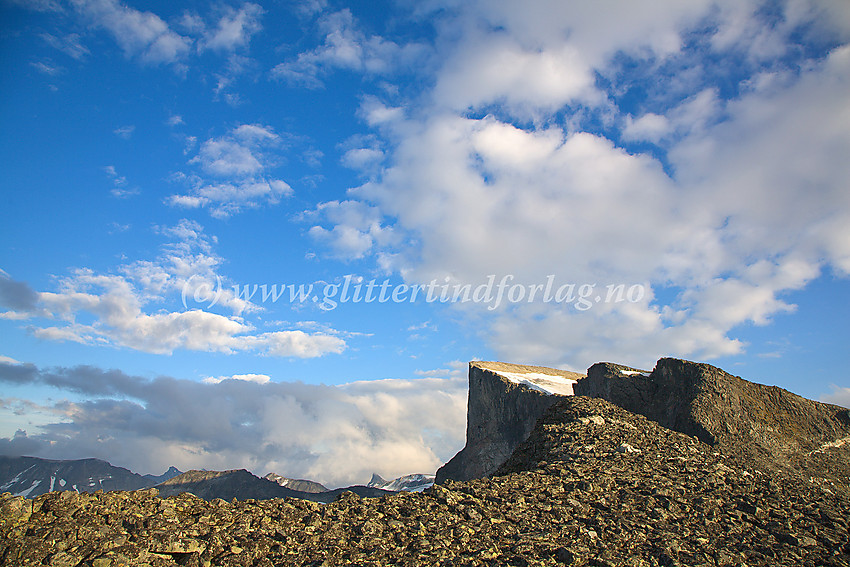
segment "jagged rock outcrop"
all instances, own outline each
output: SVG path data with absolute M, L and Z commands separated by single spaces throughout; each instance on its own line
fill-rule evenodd
M 471 362 L 466 447 L 437 472 L 437 482 L 485 477 L 493 472 L 529 434 L 537 418 L 561 396 L 548 395 L 555 391 L 605 399 L 623 408 L 646 417 L 670 429 L 693 436 L 727 454 L 758 462 L 763 469 L 781 469 L 805 479 L 815 478 L 850 491 L 850 412 L 846 408 L 809 400 L 780 388 L 753 383 L 710 365 L 663 357 L 652 372 L 611 363 L 597 363 L 589 369 L 586 377 L 553 369 L 488 362 Z M 547 375 L 577 380 L 568 391 L 558 390 L 534 381 Z
M 377 499 L 361 499 L 348 491 L 327 506 L 301 500 L 206 501 L 190 495 L 162 499 L 152 491 L 85 494 L 51 493 L 32 500 L 0 496 L 0 564 L 105 567 L 131 566 L 170 567 L 175 565 L 237 567 L 368 565 L 433 566 L 617 566 L 652 567 L 666 565 L 746 566 L 753 567 L 815 565 L 850 567 L 849 498 L 781 473 L 769 474 L 733 457 L 715 452 L 712 447 L 597 398 L 560 397 L 495 477 L 464 482 L 448 481 L 423 493 L 400 493 Z
M 558 381 L 581 379 L 580 374 L 543 367 L 480 361 L 474 361 L 469 364 L 469 385 L 466 442 L 465 447 L 436 472 L 436 483 L 441 484 L 449 479 L 462 480 L 486 477 L 497 469 L 529 434 L 540 416 L 559 397 L 542 387 L 536 387 L 531 379 L 522 384 L 516 379 L 516 375 L 551 376 Z
M 805 478 L 813 477 L 836 483 L 845 489 L 850 489 L 850 409 L 810 400 L 777 387 L 753 383 L 710 365 L 663 357 L 651 373 L 611 363 L 597 363 L 588 370 L 588 375 L 573 387 L 576 394 L 605 399 L 629 411 L 643 415 L 667 428 L 693 436 L 727 454 L 736 455 L 765 469 L 783 469 Z

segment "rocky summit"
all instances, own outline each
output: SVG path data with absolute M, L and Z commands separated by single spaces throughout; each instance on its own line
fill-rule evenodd
M 600 399 L 576 397 L 562 399 L 548 409 L 531 435 L 493 477 L 465 482 L 448 481 L 423 493 L 400 493 L 377 499 L 362 499 L 349 491 L 327 505 L 295 499 L 207 501 L 188 494 L 160 499 L 155 490 L 85 494 L 51 493 L 32 500 L 5 495 L 0 504 L 0 556 L 4 565 L 90 566 L 95 567 L 197 565 L 245 566 L 398 565 L 506 566 L 549 565 L 730 565 L 821 565 L 850 566 L 850 535 L 846 513 L 850 503 L 844 495 L 779 474 L 768 474 L 715 451 L 697 439 L 670 430 Z
M 764 470 L 780 470 L 806 480 L 815 480 L 838 490 L 850 491 L 850 409 L 807 399 L 777 387 L 750 382 L 711 365 L 670 358 L 659 359 L 653 372 L 640 371 L 612 363 L 599 363 L 589 367 L 587 377 L 577 382 L 574 389 L 576 394 L 605 399 L 625 409 L 642 415 L 670 429 L 694 436 L 725 454 L 736 455 L 742 460 Z
M 527 436 L 491 476 L 465 481 L 447 480 L 422 492 L 364 499 L 345 491 L 327 505 L 293 498 L 260 500 L 205 500 L 188 493 L 163 499 L 156 490 L 78 494 L 74 492 L 49 493 L 30 500 L 5 494 L 0 498 L 0 562 L 4 565 L 43 565 L 98 567 L 139 566 L 331 566 L 335 565 L 548 566 L 658 566 L 665 565 L 738 566 L 804 565 L 850 567 L 850 497 L 826 478 L 802 478 L 797 468 L 776 468 L 740 452 L 723 451 L 700 436 L 677 431 L 599 397 L 554 396 Z M 813 447 L 823 447 L 823 439 L 843 432 L 839 429 L 812 440 Z M 644 376 L 638 370 L 617 368 L 618 376 Z M 529 390 L 544 373 L 515 380 L 530 380 Z

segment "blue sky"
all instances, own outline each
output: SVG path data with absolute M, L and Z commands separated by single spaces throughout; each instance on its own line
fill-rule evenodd
M 3 452 L 58 458 L 99 457 L 140 472 L 196 468 L 248 468 L 337 485 L 436 469 L 464 444 L 467 361 L 477 357 L 582 370 L 601 359 L 649 369 L 663 355 L 709 362 L 744 377 L 814 398 L 850 406 L 847 352 L 850 278 L 850 9 L 845 2 L 507 2 L 503 0 L 345 3 L 332 1 L 123 3 L 112 0 L 1 0 L 0 5 L 0 196 L 0 442 Z M 288 286 L 305 289 L 305 300 L 290 300 Z

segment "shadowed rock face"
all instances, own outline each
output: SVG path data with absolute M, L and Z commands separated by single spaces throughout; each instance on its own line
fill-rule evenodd
M 841 484 L 845 489 L 850 488 L 850 412 L 846 408 L 807 399 L 777 387 L 758 384 L 733 376 L 714 366 L 664 357 L 658 361 L 654 371 L 641 373 L 620 365 L 609 363 L 597 363 L 588 370 L 588 376 L 574 385 L 575 394 L 605 399 L 627 410 L 644 416 L 667 428 L 693 436 L 727 454 L 737 455 L 766 469 L 784 469 L 807 478 L 812 476 Z
M 469 387 L 466 446 L 436 473 L 436 483 L 441 484 L 450 479 L 460 481 L 485 477 L 493 473 L 529 435 L 538 419 L 546 409 L 560 397 L 513 382 L 500 373 L 524 374 L 531 373 L 549 375 L 557 378 L 580 379 L 582 375 L 550 368 L 494 362 L 474 361 L 469 364 Z

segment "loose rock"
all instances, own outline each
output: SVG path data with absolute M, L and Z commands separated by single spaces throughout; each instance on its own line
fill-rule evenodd
M 423 493 L 402 493 L 367 500 L 348 492 L 326 505 L 294 499 L 207 501 L 188 494 L 162 498 L 154 491 L 94 493 L 50 493 L 29 501 L 6 494 L 0 496 L 0 565 L 69 565 L 87 567 L 149 566 L 162 567 L 175 565 L 245 567 L 364 565 L 368 566 L 553 566 L 620 565 L 639 566 L 684 565 L 729 566 L 822 565 L 850 567 L 850 537 L 846 515 L 850 503 L 846 496 L 774 471 L 766 472 L 597 398 L 567 397 L 548 408 L 530 436 L 492 478 L 464 482 L 448 481 Z M 603 424 L 583 425 L 580 418 L 601 417 Z M 634 453 L 617 450 L 624 445 L 632 446 Z

